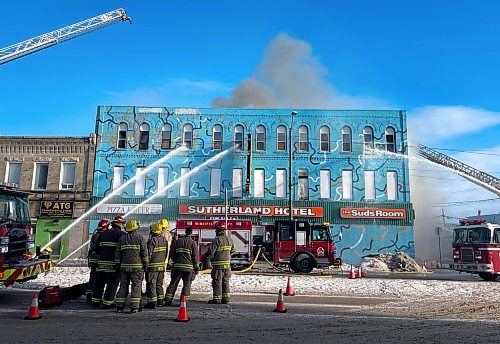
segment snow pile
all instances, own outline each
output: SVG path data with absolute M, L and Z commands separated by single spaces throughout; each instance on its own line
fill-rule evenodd
M 397 252 L 394 254 L 390 253 L 382 254 L 374 254 L 363 257 L 362 266 L 369 271 L 390 272 L 388 271 L 397 272 L 413 272 L 422 273 L 426 271 L 425 269 L 418 265 L 416 261 L 404 252 Z

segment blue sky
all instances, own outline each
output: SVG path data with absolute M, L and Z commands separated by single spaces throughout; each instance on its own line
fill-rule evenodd
M 120 23 L 7 64 L 0 66 L 0 115 L 2 119 L 0 135 L 87 135 L 93 131 L 96 109 L 98 104 L 208 107 L 215 96 L 226 96 L 246 78 L 262 79 L 263 53 L 279 37 L 283 37 L 296 46 L 301 44 L 306 63 L 294 67 L 312 67 L 317 83 L 327 88 L 332 97 L 331 107 L 388 107 L 408 110 L 410 134 L 417 140 L 434 147 L 490 152 L 497 155 L 490 156 L 466 154 L 459 157 L 492 172 L 500 171 L 500 98 L 497 93 L 500 82 L 500 44 L 495 43 L 500 34 L 500 2 L 482 0 L 480 6 L 474 1 L 325 1 L 321 0 L 287 1 L 172 0 L 167 1 L 8 1 L 0 12 L 0 48 L 120 7 L 125 8 L 135 24 Z M 477 198 L 491 198 L 493 194 L 485 193 Z

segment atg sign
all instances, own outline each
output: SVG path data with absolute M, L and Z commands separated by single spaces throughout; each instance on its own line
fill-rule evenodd
M 344 207 L 340 209 L 340 217 L 347 219 L 395 219 L 393 220 L 402 219 L 406 219 L 406 209 L 380 208 L 358 208 Z
M 74 202 L 62 201 L 40 201 L 40 217 L 57 218 L 72 218 L 73 216 Z
M 229 205 L 226 213 L 231 216 L 257 216 L 261 214 L 264 216 L 288 216 L 289 212 L 289 208 L 286 206 L 249 206 L 237 205 L 239 206 Z M 179 204 L 179 214 L 186 215 L 201 215 L 206 216 L 221 215 L 225 214 L 225 205 L 197 205 Z M 323 217 L 323 207 L 292 207 L 293 216 L 300 217 Z

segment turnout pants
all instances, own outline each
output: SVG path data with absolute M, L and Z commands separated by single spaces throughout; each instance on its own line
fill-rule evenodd
M 148 303 L 161 303 L 164 298 L 164 290 L 163 286 L 164 276 L 164 271 L 146 271 L 146 294 Z
M 190 295 L 190 290 L 193 276 L 194 272 L 193 271 L 175 270 L 175 269 L 171 271 L 171 280 L 167 289 L 165 296 L 165 301 L 171 301 L 174 297 L 179 283 L 182 278 L 183 283 L 183 287 L 181 293 L 183 295 L 188 299 Z
M 142 288 L 142 282 L 144 274 L 143 270 L 136 270 L 130 272 L 120 271 L 119 276 L 120 285 L 115 301 L 116 306 L 120 308 L 124 308 L 126 304 L 129 291 L 129 285 L 131 285 L 131 289 L 129 301 L 130 301 L 131 308 L 140 308 Z
M 231 269 L 212 269 L 211 275 L 212 279 L 213 296 L 213 300 L 218 302 L 225 301 L 229 301 L 230 295 L 230 283 Z
M 118 285 L 117 272 L 110 272 L 96 271 L 92 292 L 92 303 L 99 303 L 102 301 L 102 305 L 112 305 L 115 299 L 115 296 Z
M 87 287 L 86 295 L 92 295 L 93 287 L 95 280 L 96 270 L 96 266 L 90 266 L 90 272 L 89 279 Z

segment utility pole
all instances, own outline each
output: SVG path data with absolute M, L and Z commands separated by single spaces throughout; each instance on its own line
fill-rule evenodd
M 288 180 L 289 180 L 288 190 L 289 196 L 289 220 L 293 222 L 293 194 L 292 190 L 293 180 L 293 174 L 292 169 L 293 165 L 292 161 L 293 161 L 293 141 L 292 137 L 293 129 L 294 116 L 296 116 L 298 112 L 292 111 L 291 114 L 291 122 L 289 130 L 289 176 Z

